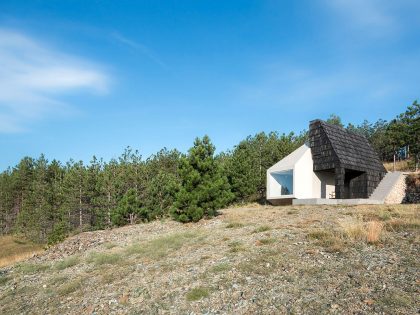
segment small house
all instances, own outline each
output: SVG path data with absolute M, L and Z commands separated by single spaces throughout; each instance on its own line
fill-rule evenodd
M 295 199 L 336 199 L 368 199 L 385 175 L 386 171 L 378 156 L 364 136 L 347 130 L 339 126 L 329 124 L 321 120 L 310 121 L 308 142 L 303 145 L 267 170 L 267 200 L 274 204 L 290 203 Z

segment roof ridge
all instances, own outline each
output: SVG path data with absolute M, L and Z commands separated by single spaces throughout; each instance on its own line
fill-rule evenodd
M 367 137 L 366 139 L 365 135 L 358 133 L 354 131 L 349 130 L 343 126 L 344 127 L 334 124 L 328 123 L 325 121 L 320 119 L 316 119 L 312 121 L 311 122 L 311 123 L 317 121 L 318 121 L 322 124 L 329 126 L 333 128 L 336 128 L 351 134 L 357 136 L 361 137 L 367 140 Z

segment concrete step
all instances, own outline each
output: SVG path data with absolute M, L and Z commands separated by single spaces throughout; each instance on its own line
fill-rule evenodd
M 374 191 L 369 198 L 369 199 L 374 200 L 379 200 L 384 201 L 387 197 L 392 191 L 394 187 L 399 181 L 403 174 L 402 172 L 388 172 L 382 180 Z

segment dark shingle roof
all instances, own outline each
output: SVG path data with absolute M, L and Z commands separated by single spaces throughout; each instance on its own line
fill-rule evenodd
M 347 130 L 341 127 L 327 123 L 321 120 L 316 120 L 311 122 L 310 127 L 311 148 L 313 149 L 314 157 L 314 162 L 319 165 L 313 169 L 325 169 L 329 162 L 330 166 L 337 167 L 337 162 L 344 168 L 363 171 L 367 171 L 386 172 L 386 171 L 378 156 L 368 141 L 364 136 Z

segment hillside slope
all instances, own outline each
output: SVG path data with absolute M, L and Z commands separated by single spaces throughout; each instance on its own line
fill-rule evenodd
M 336 207 L 325 206 L 301 207 L 291 206 L 285 207 L 255 206 L 222 210 L 220 216 L 194 224 L 181 224 L 169 220 L 120 228 L 112 230 L 83 233 L 70 238 L 40 255 L 13 267 L 0 269 L 0 314 L 7 314 L 143 314 L 167 313 L 246 314 L 295 314 L 344 313 L 413 314 L 418 312 L 420 305 L 418 298 L 420 280 L 419 269 L 419 243 L 420 207 L 416 205 Z

